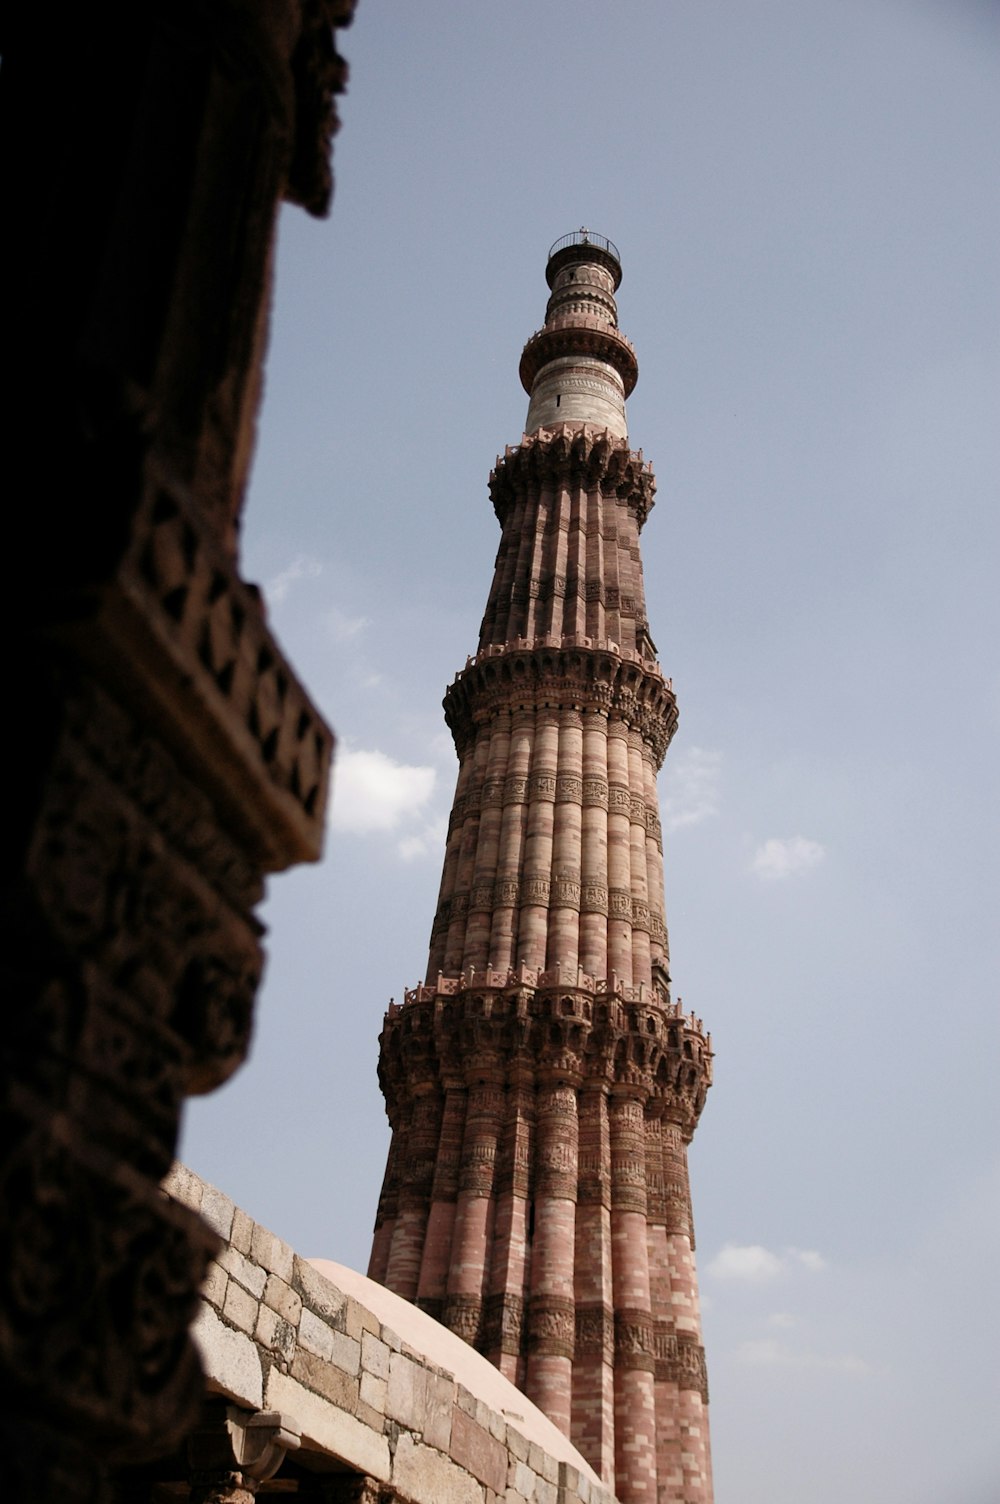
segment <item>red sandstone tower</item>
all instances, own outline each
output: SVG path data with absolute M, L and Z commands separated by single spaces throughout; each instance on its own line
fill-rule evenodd
M 706 1375 L 701 1336 L 686 1154 L 711 1078 L 710 1036 L 671 999 L 656 775 L 678 720 L 671 683 L 661 673 L 646 619 L 639 536 L 655 494 L 651 467 L 629 447 L 624 401 L 637 382 L 636 354 L 617 326 L 618 251 L 609 241 L 582 230 L 555 243 L 545 271 L 551 292 L 544 327 L 525 344 L 519 372 L 530 399 L 524 437 L 498 460 L 489 485 L 503 534 L 477 652 L 448 689 L 444 704 L 460 765 L 425 982 L 388 1011 L 381 1041 L 380 1075 L 393 1133 L 369 1273 L 447 1324 L 485 1354 L 564 1430 L 625 1504 L 711 1504 Z

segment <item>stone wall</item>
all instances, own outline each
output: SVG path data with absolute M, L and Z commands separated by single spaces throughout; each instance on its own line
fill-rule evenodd
M 302 1478 L 301 1491 L 307 1492 L 309 1471 L 319 1477 L 332 1466 L 369 1480 L 379 1495 L 424 1504 L 496 1504 L 613 1504 L 612 1496 L 583 1469 L 553 1456 L 379 1319 L 378 1315 L 325 1278 L 310 1263 L 185 1167 L 176 1164 L 164 1185 L 170 1197 L 199 1213 L 224 1241 L 224 1247 L 210 1267 L 194 1334 L 202 1355 L 209 1391 L 250 1412 L 279 1412 L 286 1437 L 300 1435 L 279 1475 Z

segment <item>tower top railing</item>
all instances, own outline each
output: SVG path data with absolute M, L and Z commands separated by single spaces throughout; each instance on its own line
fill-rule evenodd
M 549 260 L 560 251 L 571 246 L 591 246 L 611 256 L 621 266 L 621 258 L 617 246 L 608 238 L 591 231 L 584 226 L 577 230 L 558 239 L 551 246 L 548 253 Z

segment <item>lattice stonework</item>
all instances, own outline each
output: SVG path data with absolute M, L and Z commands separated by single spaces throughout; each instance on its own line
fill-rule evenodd
M 496 462 L 489 489 L 503 533 L 476 654 L 446 692 L 445 713 L 457 747 L 459 771 L 426 976 L 385 1019 L 379 1071 L 393 1133 L 369 1272 L 473 1343 L 552 1417 L 626 1504 L 711 1504 L 706 1372 L 701 1337 L 686 1155 L 711 1079 L 711 1036 L 671 998 L 657 776 L 678 720 L 672 685 L 660 670 L 646 615 L 639 534 L 654 502 L 652 468 L 628 444 L 624 403 L 637 378 L 636 354 L 617 328 L 618 256 L 611 244 L 581 233 L 559 243 L 549 257 L 547 322 L 525 347 L 520 377 L 531 398 L 525 435 Z

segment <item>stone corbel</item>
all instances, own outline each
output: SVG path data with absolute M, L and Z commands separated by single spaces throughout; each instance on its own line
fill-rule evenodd
M 279 1412 L 247 1412 L 234 1405 L 226 1405 L 221 1424 L 217 1421 L 199 1427 L 190 1436 L 187 1443 L 188 1459 L 192 1474 L 202 1478 L 213 1473 L 240 1473 L 244 1484 L 254 1485 L 272 1478 L 280 1467 L 287 1453 L 299 1449 L 302 1434 L 295 1421 Z

